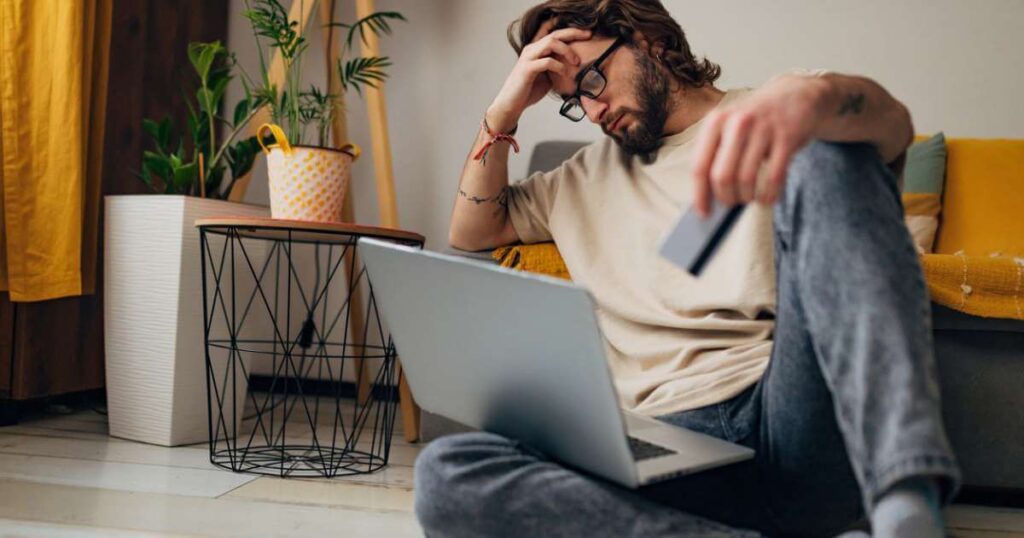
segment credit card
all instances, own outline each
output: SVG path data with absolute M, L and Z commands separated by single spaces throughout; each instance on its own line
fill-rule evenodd
M 692 206 L 685 211 L 663 242 L 659 250 L 660 255 L 695 276 L 699 276 L 742 213 L 746 205 L 725 206 L 713 201 L 711 215 L 703 220 Z

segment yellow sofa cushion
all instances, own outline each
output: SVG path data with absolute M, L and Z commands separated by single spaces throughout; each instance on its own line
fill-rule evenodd
M 939 228 L 934 249 L 935 253 L 954 254 L 962 250 L 966 255 L 987 256 L 995 252 L 1010 255 L 1024 255 L 1024 140 L 980 139 L 963 139 L 949 138 L 947 142 L 948 155 L 946 184 Z

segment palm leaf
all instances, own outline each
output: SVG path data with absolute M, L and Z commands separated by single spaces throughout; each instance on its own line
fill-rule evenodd
M 387 78 L 386 68 L 392 65 L 388 57 L 357 57 L 342 64 L 339 60 L 339 75 L 343 88 L 351 88 L 361 95 L 361 86 L 364 85 L 376 88 L 378 84 Z
M 383 12 L 375 12 L 365 17 L 350 25 L 345 23 L 336 22 L 330 23 L 327 26 L 347 28 L 348 32 L 346 39 L 346 44 L 350 49 L 354 39 L 357 34 L 365 45 L 368 33 L 372 33 L 375 35 L 385 34 L 390 35 L 392 31 L 389 20 L 395 20 L 408 21 L 401 13 L 392 11 L 385 11 Z
M 257 35 L 269 38 L 271 47 L 278 48 L 286 59 L 290 60 L 296 57 L 305 47 L 305 39 L 298 30 L 298 22 L 289 20 L 287 11 L 278 0 L 257 0 L 254 7 L 243 12 L 243 16 L 250 20 Z

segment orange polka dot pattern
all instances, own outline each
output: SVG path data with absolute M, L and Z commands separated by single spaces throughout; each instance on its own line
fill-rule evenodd
M 291 153 L 286 155 L 279 147 L 273 147 L 267 155 L 272 218 L 324 222 L 341 222 L 342 206 L 348 185 L 353 157 L 346 153 L 315 148 L 293 147 Z

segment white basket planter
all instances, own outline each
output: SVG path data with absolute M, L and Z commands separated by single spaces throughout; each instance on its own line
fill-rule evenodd
M 356 144 L 346 144 L 339 149 L 296 145 L 291 145 L 280 127 L 273 124 L 265 124 L 260 127 L 258 140 L 267 156 L 270 202 L 272 218 L 320 222 L 342 222 L 342 210 L 350 179 L 352 165 L 362 152 Z M 262 139 L 264 131 L 271 131 L 277 143 L 266 147 Z
M 227 216 L 269 217 L 269 208 L 223 201 L 171 195 L 118 195 L 105 198 L 104 289 L 106 384 L 109 427 L 111 436 L 167 446 L 198 443 L 208 441 L 206 378 L 199 234 L 193 223 L 200 218 Z M 248 382 L 239 370 L 237 378 L 236 408 L 243 409 Z M 239 297 L 249 290 L 238 290 Z

